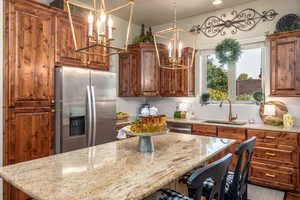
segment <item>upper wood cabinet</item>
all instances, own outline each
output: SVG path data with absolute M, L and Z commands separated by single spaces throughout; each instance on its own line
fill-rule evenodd
M 107 56 L 103 56 L 90 54 L 88 55 L 87 56 L 87 60 L 88 68 L 101 70 L 105 71 L 109 71 L 109 57 Z M 98 47 L 90 49 L 90 52 L 93 53 L 101 52 L 105 53 L 106 49 L 102 47 Z
M 139 52 L 140 58 L 139 56 L 141 68 L 141 95 L 144 96 L 157 96 L 159 95 L 160 85 L 160 73 L 159 68 L 156 57 L 156 52 L 155 48 L 153 44 L 149 45 L 144 45 L 139 47 L 141 47 Z
M 160 92 L 160 70 L 157 63 L 155 47 L 153 43 L 142 43 L 135 45 L 130 45 L 127 53 L 120 54 L 119 61 L 119 96 L 129 97 L 148 96 L 159 96 Z
M 300 96 L 300 31 L 294 31 L 294 32 L 274 34 L 275 35 L 269 35 L 268 38 L 270 40 L 271 54 L 271 96 L 287 96 L 285 97 L 294 96 Z
M 174 96 L 179 96 L 177 97 L 185 96 L 183 97 L 190 96 L 195 96 L 195 63 L 191 68 L 187 69 L 185 69 L 175 70 L 175 76 L 173 81 L 170 83 L 175 85 L 175 92 Z M 184 48 L 183 51 L 183 62 L 185 65 L 189 65 L 192 61 L 192 54 L 193 52 L 192 48 Z
M 60 13 L 62 14 L 57 15 L 56 20 L 55 44 L 55 61 L 57 65 L 64 65 L 84 67 L 87 65 L 87 58 L 85 54 L 75 52 L 75 47 L 72 34 L 72 31 L 69 20 L 68 15 L 64 13 Z M 73 17 L 74 32 L 75 32 L 78 48 L 86 46 L 88 41 L 87 34 L 86 29 L 87 31 L 87 25 L 84 21 L 77 17 Z
M 141 43 L 137 45 L 131 45 L 129 48 L 129 52 L 120 55 L 119 64 L 119 96 L 136 97 L 140 96 L 143 97 L 155 97 L 159 96 L 172 97 L 195 96 L 195 88 L 194 84 L 195 80 L 195 66 L 189 69 L 179 70 L 164 69 L 159 67 L 158 65 L 155 47 L 153 43 Z M 160 57 L 162 63 L 166 61 L 167 57 L 167 51 L 165 45 L 159 45 Z M 191 48 L 185 48 L 183 53 L 184 57 L 184 63 L 191 62 L 192 56 Z
M 95 47 L 88 50 L 90 54 L 86 54 L 75 52 L 75 47 L 71 28 L 68 16 L 66 13 L 62 12 L 57 15 L 56 20 L 55 46 L 55 59 L 56 65 L 62 65 L 82 67 L 107 71 L 109 70 L 109 57 L 97 55 L 97 54 L 102 53 L 106 53 L 107 49 L 103 47 Z M 86 19 L 76 16 L 71 17 L 73 21 L 75 36 L 76 34 L 77 48 L 87 47 L 86 46 L 91 44 L 88 38 L 87 28 L 87 24 Z
M 49 106 L 53 97 L 53 91 L 54 49 L 54 39 L 53 35 L 54 31 L 54 15 L 46 9 L 38 6 L 30 6 L 23 3 L 16 3 L 12 10 L 11 16 L 15 23 L 11 23 L 11 28 L 9 31 L 9 37 L 11 41 L 11 48 L 7 49 L 9 57 L 11 58 L 10 66 L 8 70 L 9 94 L 9 106 Z
M 175 70 L 165 69 L 160 69 L 160 84 L 161 82 L 160 92 L 161 96 L 170 97 L 172 96 L 176 96 L 175 87 L 176 89 L 177 84 L 173 84 L 175 83 L 175 76 L 176 72 Z
M 119 84 L 119 90 L 118 92 L 120 97 L 135 97 L 140 96 L 141 89 L 140 78 L 140 67 L 138 56 L 138 52 L 131 51 L 130 53 L 123 53 L 119 55 Z

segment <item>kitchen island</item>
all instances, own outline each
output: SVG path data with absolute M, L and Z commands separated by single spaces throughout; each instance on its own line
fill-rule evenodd
M 6 181 L 35 199 L 40 200 L 84 200 L 96 199 L 103 200 L 123 200 L 127 199 L 136 200 L 142 199 L 153 193 L 187 172 L 198 167 L 206 161 L 218 153 L 221 152 L 235 142 L 233 140 L 173 133 L 153 137 L 155 147 L 156 151 L 152 153 L 141 153 L 137 151 L 138 138 L 136 137 L 70 152 L 60 154 L 4 167 L 0 169 L 0 174 Z

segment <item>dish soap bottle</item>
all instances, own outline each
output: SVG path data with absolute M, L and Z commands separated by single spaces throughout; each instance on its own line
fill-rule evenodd
M 180 119 L 181 117 L 181 112 L 179 110 L 179 106 L 176 106 L 176 111 L 175 111 L 173 116 L 175 120 L 176 119 Z

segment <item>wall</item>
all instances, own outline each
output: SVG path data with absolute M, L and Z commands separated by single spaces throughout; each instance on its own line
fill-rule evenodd
M 204 50 L 214 49 L 216 45 L 226 37 L 230 37 L 239 40 L 242 44 L 246 44 L 254 42 L 265 42 L 265 33 L 272 33 L 275 29 L 276 23 L 279 18 L 285 14 L 294 13 L 300 15 L 300 5 L 299 0 L 258 0 L 249 3 L 226 9 L 219 10 L 214 12 L 188 18 L 178 21 L 178 26 L 185 29 L 189 30 L 194 24 L 198 24 L 204 21 L 208 17 L 213 15 L 218 16 L 225 13 L 227 18 L 230 19 L 232 10 L 240 11 L 246 8 L 253 8 L 260 12 L 271 9 L 276 10 L 279 14 L 275 20 L 271 22 L 261 22 L 252 30 L 248 32 L 239 32 L 232 36 L 229 31 L 226 36 L 219 36 L 212 38 L 208 38 L 201 34 L 198 37 L 197 49 Z M 170 98 L 166 99 L 156 98 L 147 99 L 147 102 L 153 104 L 159 108 L 160 112 L 168 115 L 168 117 L 172 117 L 172 113 L 173 113 L 178 102 L 189 102 L 193 111 L 194 111 L 197 117 L 203 119 L 226 119 L 228 112 L 228 106 L 226 105 L 221 108 L 217 105 L 213 105 L 201 106 L 199 103 L 199 97 L 194 98 Z M 254 118 L 257 122 L 261 122 L 259 116 L 258 105 L 236 104 L 232 107 L 234 112 L 238 113 L 240 120 L 247 120 L 250 118 Z M 300 117 L 299 113 L 300 107 L 300 103 L 299 98 L 271 98 L 267 97 L 267 100 L 279 100 L 284 102 L 287 106 L 290 113 L 296 117 L 296 123 L 300 126 Z M 197 56 L 196 65 L 196 87 L 199 96 L 201 86 L 200 79 L 200 65 L 199 56 Z M 266 62 L 265 76 L 266 90 L 266 94 L 268 97 L 270 91 L 269 62 Z M 169 26 L 169 24 L 165 24 L 163 25 L 155 26 L 154 31 L 160 30 Z M 268 50 L 267 52 L 267 59 L 268 57 Z M 265 46 L 268 46 L 267 42 Z

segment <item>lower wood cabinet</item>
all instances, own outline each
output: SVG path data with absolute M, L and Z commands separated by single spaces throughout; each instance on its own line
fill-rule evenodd
M 50 108 L 36 108 L 32 109 L 12 109 L 10 112 L 10 118 L 11 124 L 9 128 L 9 141 L 10 139 L 7 155 L 9 159 L 7 164 L 13 164 L 21 162 L 35 159 L 51 155 L 53 152 L 53 121 L 53 116 L 52 112 Z
M 249 177 L 250 177 L 251 184 L 252 183 L 260 185 L 274 188 L 282 190 L 295 190 L 297 187 L 298 174 L 298 170 L 294 168 L 281 167 L 281 165 L 274 165 L 266 164 L 262 162 L 257 162 L 253 161 L 251 165 Z
M 300 179 L 299 175 L 300 171 L 299 146 L 299 139 L 300 141 L 299 133 L 294 133 L 275 131 L 258 130 L 239 128 L 215 126 L 211 125 L 193 125 L 193 134 L 197 135 L 218 137 L 222 138 L 235 139 L 237 142 L 222 153 L 213 157 L 210 161 L 214 161 L 224 156 L 225 154 L 230 153 L 234 154 L 236 147 L 245 140 L 255 136 L 257 138 L 253 153 L 252 161 L 250 166 L 249 179 L 251 183 L 282 190 L 292 191 L 290 199 L 294 199 L 298 196 L 297 191 L 300 192 Z M 232 162 L 230 168 L 233 172 L 237 163 L 237 156 L 233 156 Z
M 54 128 L 54 111 L 49 107 L 47 108 L 30 108 L 32 109 L 24 108 L 12 108 L 7 110 L 8 115 L 6 119 L 10 121 L 5 130 L 4 135 L 4 165 L 15 164 L 21 162 L 27 161 L 44 157 L 53 154 Z M 29 197 L 22 192 L 5 182 L 4 187 L 4 200 L 27 200 Z
M 198 135 L 207 136 L 217 137 L 217 128 L 216 126 L 200 125 L 195 125 L 192 127 L 192 131 L 194 135 Z

